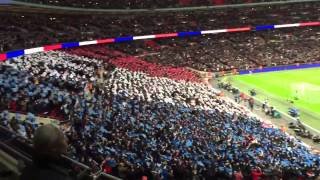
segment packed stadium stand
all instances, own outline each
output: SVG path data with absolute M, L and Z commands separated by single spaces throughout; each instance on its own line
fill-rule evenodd
M 267 66 L 316 63 L 320 61 L 320 26 L 240 33 L 233 33 L 182 38 L 171 38 L 81 47 L 37 53 L 7 59 L 0 64 L 0 128 L 1 148 L 11 155 L 25 162 L 26 166 L 32 164 L 34 132 L 45 123 L 40 121 L 42 117 L 50 118 L 68 140 L 68 148 L 61 164 L 75 176 L 91 169 L 89 175 L 103 179 L 179 179 L 183 180 L 200 179 L 254 179 L 316 179 L 320 172 L 320 155 L 316 154 L 303 142 L 268 124 L 254 113 L 221 94 L 221 92 L 204 83 L 202 78 L 194 70 L 215 72 L 237 69 L 251 69 Z M 142 15 L 126 15 L 36 14 L 21 12 L 0 12 L 1 19 L 0 30 L 0 52 L 4 52 L 56 43 L 150 34 L 235 27 L 319 21 L 320 3 L 299 3 L 290 5 L 217 10 L 213 12 L 203 11 Z M 168 7 L 180 5 L 192 6 L 224 3 L 224 1 L 161 1 L 155 3 L 150 1 L 118 1 L 112 4 L 108 1 L 69 1 L 34 1 L 33 2 L 63 6 L 106 8 L 141 8 Z
M 180 12 L 160 14 L 148 14 L 148 16 L 140 15 L 91 15 L 85 14 L 81 15 L 59 14 L 41 14 L 41 16 L 30 13 L 15 13 L 1 12 L 2 22 L 0 25 L 0 52 L 35 47 L 62 42 L 72 42 L 84 40 L 93 40 L 114 37 L 155 34 L 160 33 L 168 33 L 184 31 L 209 30 L 237 27 L 274 24 L 280 24 L 295 23 L 303 21 L 317 21 L 319 17 L 316 12 L 319 12 L 320 4 L 315 2 L 311 4 L 307 3 L 290 5 L 267 7 L 255 7 L 240 9 L 233 9 L 209 11 Z M 104 28 L 104 24 L 109 28 Z
M 91 55 L 93 51 L 79 50 L 72 50 L 71 54 L 78 53 L 82 56 L 72 55 L 66 52 L 51 52 L 27 56 L 6 61 L 1 67 L 2 84 L 1 101 L 2 109 L 8 108 L 13 112 L 20 111 L 29 113 L 30 118 L 25 122 L 18 119 L 8 119 L 8 112 L 1 113 L 2 124 L 26 137 L 32 137 L 32 129 L 36 126 L 33 114 L 49 113 L 54 117 L 62 114 L 62 119 L 74 122 L 62 127 L 71 144 L 69 151 L 72 158 L 86 164 L 97 170 L 101 162 L 106 172 L 122 178 L 139 177 L 145 175 L 149 177 L 183 179 L 194 177 L 210 179 L 214 177 L 231 178 L 235 171 L 242 170 L 244 177 L 250 177 L 252 173 L 273 176 L 282 174 L 286 177 L 305 177 L 309 174 L 317 174 L 319 170 L 319 158 L 311 154 L 300 142 L 287 136 L 282 131 L 271 128 L 264 128 L 263 123 L 235 104 L 217 96 L 216 92 L 204 85 L 185 81 L 176 81 L 148 72 L 148 68 L 155 68 L 145 64 L 145 72 L 139 71 L 139 64 L 132 62 L 131 58 L 116 57 L 115 62 L 84 57 L 85 53 Z M 127 70 L 126 63 L 130 64 L 131 71 Z M 161 71 L 171 73 L 170 68 Z M 111 67 L 106 67 L 107 63 L 112 63 Z M 96 70 L 87 71 L 92 68 Z

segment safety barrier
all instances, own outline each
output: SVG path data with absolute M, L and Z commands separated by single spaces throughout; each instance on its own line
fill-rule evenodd
M 251 70 L 240 71 L 239 74 L 240 75 L 251 74 L 256 73 L 273 72 L 278 71 L 291 70 L 302 69 L 311 68 L 320 67 L 320 64 L 304 64 L 302 65 L 292 65 L 286 66 L 272 67 L 268 67 L 259 69 Z
M 34 53 L 43 52 L 54 50 L 70 48 L 89 45 L 102 44 L 115 43 L 131 41 L 139 40 L 154 39 L 164 38 L 181 37 L 193 36 L 202 35 L 212 34 L 227 33 L 242 32 L 255 31 L 268 30 L 284 28 L 300 27 L 313 26 L 320 26 L 320 21 L 318 22 L 309 22 L 289 24 L 273 25 L 267 25 L 251 27 L 251 26 L 237 28 L 233 28 L 216 30 L 212 30 L 198 31 L 188 32 L 168 33 L 152 35 L 134 36 L 123 37 L 113 38 L 98 40 L 78 42 L 71 42 L 63 43 L 28 49 L 22 50 L 18 50 L 5 53 L 0 55 L 0 62 L 5 60 L 11 58 Z

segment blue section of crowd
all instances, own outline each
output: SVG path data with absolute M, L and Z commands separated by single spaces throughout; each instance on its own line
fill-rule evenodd
M 13 102 L 27 102 L 22 106 L 28 112 L 35 114 L 57 108 L 60 113 L 71 122 L 69 128 L 62 128 L 70 142 L 69 152 L 71 157 L 94 168 L 100 164 L 107 172 L 124 178 L 145 175 L 162 179 L 218 178 L 231 178 L 241 172 L 245 178 L 265 175 L 269 177 L 278 176 L 289 179 L 295 177 L 304 178 L 318 176 L 319 171 L 320 157 L 313 154 L 299 141 L 274 128 L 264 128 L 259 120 L 230 101 L 218 97 L 214 90 L 204 85 L 182 81 L 174 81 L 167 78 L 152 77 L 140 72 L 131 72 L 127 70 L 118 68 L 108 71 L 104 79 L 103 86 L 97 84 L 96 74 L 88 74 L 83 77 L 82 73 L 89 73 L 85 69 L 95 65 L 88 62 L 96 62 L 100 68 L 102 63 L 94 59 L 67 55 L 61 51 L 27 56 L 28 60 L 16 59 L 8 61 L 4 64 L 12 67 L 0 66 L 0 91 L 2 95 L 0 99 L 2 109 Z M 18 121 L 9 121 L 5 113 L 0 122 L 23 135 L 28 134 L 28 128 Z M 36 62 L 40 64 L 33 64 L 30 68 L 24 67 Z M 115 171 L 120 167 L 126 171 Z M 73 84 L 71 88 L 67 88 L 67 84 Z M 89 88 L 88 83 L 92 83 L 93 87 Z M 31 72 L 35 73 L 32 77 Z

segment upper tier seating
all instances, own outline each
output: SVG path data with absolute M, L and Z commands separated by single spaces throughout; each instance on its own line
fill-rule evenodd
M 24 49 L 62 42 L 74 42 L 127 36 L 177 32 L 188 31 L 211 30 L 247 26 L 294 23 L 298 22 L 319 21 L 319 13 L 320 3 L 315 2 L 313 3 L 288 5 L 282 6 L 270 6 L 273 8 L 263 7 L 233 9 L 209 11 L 180 12 L 163 14 L 133 15 L 114 15 L 77 15 L 41 14 L 41 16 L 29 13 L 18 13 L 0 12 L 1 19 L 0 30 L 0 52 L 9 51 L 17 49 Z M 216 35 L 210 35 L 207 37 L 221 36 L 225 36 L 218 34 Z

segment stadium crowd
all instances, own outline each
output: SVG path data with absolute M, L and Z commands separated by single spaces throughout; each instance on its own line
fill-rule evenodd
M 85 49 L 66 52 L 51 52 L 36 54 L 8 60 L 0 66 L 0 104 L 2 110 L 21 111 L 35 114 L 44 113 L 58 116 L 62 114 L 64 120 L 70 121 L 62 124 L 61 128 L 69 140 L 69 155 L 75 159 L 86 164 L 95 169 L 101 168 L 106 172 L 125 179 L 141 179 L 142 175 L 152 179 L 246 179 L 251 178 L 282 179 L 315 179 L 319 174 L 320 157 L 311 153 L 301 142 L 287 135 L 277 128 L 265 127 L 261 121 L 245 109 L 226 98 L 221 97 L 212 89 L 203 84 L 190 81 L 174 80 L 161 75 L 152 74 L 147 70 L 142 71 L 137 68 L 129 69 L 130 65 L 122 66 L 131 63 L 132 57 L 113 57 L 108 60 L 84 56 L 84 54 L 95 55 Z M 27 124 L 15 119 L 12 124 L 5 112 L 0 116 L 1 124 L 5 125 L 23 135 L 27 136 Z M 78 71 L 77 67 L 92 70 L 89 72 Z M 170 69 L 161 70 L 170 74 Z M 74 88 L 69 85 L 79 85 Z M 127 58 L 128 62 L 124 63 Z
M 103 46 L 96 46 L 34 54 L 8 60 L 0 65 L 0 124 L 28 138 L 32 138 L 33 133 L 39 125 L 35 116 L 47 116 L 64 121 L 60 126 L 69 140 L 68 155 L 74 159 L 88 165 L 96 170 L 102 168 L 104 172 L 126 179 L 141 179 L 144 175 L 151 179 L 246 179 L 314 179 L 320 175 L 320 157 L 311 153 L 301 142 L 287 135 L 278 129 L 267 126 L 245 109 L 226 98 L 220 97 L 216 91 L 208 87 L 193 73 L 184 67 L 190 67 L 198 70 L 213 71 L 256 68 L 266 66 L 300 63 L 313 63 L 319 61 L 319 27 L 258 32 L 240 33 L 187 38 L 178 38 L 114 44 L 107 48 Z M 50 14 L 36 15 L 24 13 L 1 13 L 2 21 L 0 25 L 0 51 L 34 47 L 61 42 L 101 39 L 107 36 L 114 37 L 172 32 L 215 29 L 255 25 L 292 23 L 302 21 L 318 21 L 319 3 L 313 3 L 312 5 L 304 4 L 289 5 L 280 7 L 235 9 L 211 12 L 193 12 L 126 16 L 84 15 L 54 15 Z M 144 7 L 160 7 L 164 1 L 157 3 L 141 3 L 140 7 L 133 5 L 138 2 L 126 0 L 112 3 L 112 7 L 121 2 L 121 7 L 139 8 Z M 28 114 L 26 120 L 21 120 L 20 113 Z M 66 4 L 55 1 L 62 5 L 74 5 L 73 0 Z M 8 111 L 17 113 L 13 118 Z M 171 1 L 174 7 L 177 2 Z M 94 4 L 99 1 L 90 1 Z
M 41 16 L 31 13 L 4 12 L 0 13 L 2 20 L 0 27 L 0 52 L 9 51 L 17 49 L 23 49 L 64 42 L 72 42 L 101 39 L 113 37 L 122 37 L 136 35 L 142 35 L 189 31 L 210 30 L 237 27 L 261 25 L 294 23 L 298 22 L 319 21 L 318 13 L 320 7 L 320 3 L 315 2 L 311 5 L 302 3 L 280 6 L 258 7 L 224 10 L 184 12 L 175 12 L 163 14 L 148 14 L 148 16 L 140 15 L 105 15 L 65 14 L 61 15 L 57 14 L 41 14 Z M 222 35 L 209 35 L 214 39 Z M 267 40 L 271 38 L 267 37 Z
M 163 0 L 159 1 L 143 0 L 121 0 L 117 1 L 107 0 L 94 0 L 90 1 L 80 0 L 82 1 L 76 0 L 70 0 L 66 1 L 60 0 L 20 0 L 20 1 L 37 3 L 58 6 L 62 6 L 86 8 L 109 9 L 143 9 L 148 8 L 146 9 L 153 8 L 173 8 L 193 6 L 203 6 L 231 4 L 253 3 L 262 2 L 271 2 L 276 0 L 227 0 L 229 1 L 221 0 Z
M 28 114 L 27 112 L 26 118 L 23 119 L 21 113 L 16 113 L 15 116 L 10 116 L 10 114 L 8 110 L 5 110 L 1 109 L 0 118 L 0 125 L 4 127 L 7 127 L 16 132 L 20 135 L 29 139 L 32 139 L 35 131 L 41 124 L 38 122 L 35 115 L 29 112 Z
M 257 69 L 261 67 L 266 67 L 283 65 L 316 63 L 320 61 L 320 46 L 319 48 L 320 38 L 319 27 L 313 28 L 282 30 L 275 30 L 268 32 L 253 32 L 241 34 L 227 34 L 214 36 L 168 39 L 159 41 L 156 43 L 153 41 L 131 43 L 124 45 L 112 45 L 109 47 L 134 55 L 141 56 L 149 62 L 160 63 L 167 65 L 179 67 L 190 67 L 197 70 L 214 72 L 227 71 L 235 69 L 245 70 L 250 69 Z

